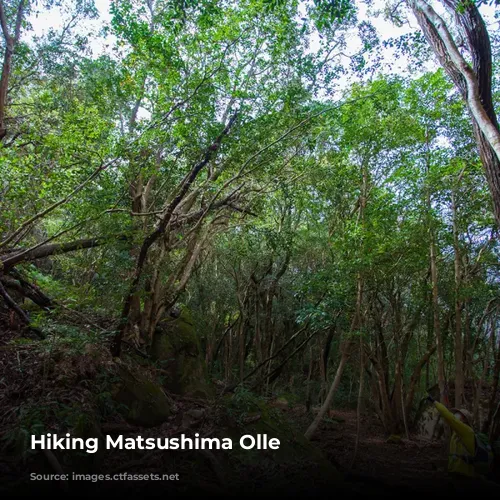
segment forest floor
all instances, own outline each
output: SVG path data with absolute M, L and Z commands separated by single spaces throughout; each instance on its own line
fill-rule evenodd
M 344 476 L 357 492 L 371 494 L 376 492 L 405 494 L 411 491 L 425 492 L 450 491 L 446 469 L 447 453 L 442 442 L 428 441 L 413 435 L 408 439 L 389 440 L 377 417 L 367 410 L 361 420 L 358 452 L 352 468 L 350 467 L 356 445 L 357 427 L 356 412 L 350 409 L 334 409 L 318 428 L 312 441 Z M 89 363 L 86 356 L 64 356 L 58 361 L 57 369 L 47 370 L 45 359 L 47 354 L 39 353 L 30 342 L 18 344 L 16 348 L 8 348 L 9 337 L 4 330 L 0 345 L 0 438 L 4 441 L 17 425 L 17 416 L 24 407 L 56 409 L 47 413 L 58 417 L 71 407 L 79 411 L 92 411 L 91 390 L 95 385 L 100 368 Z M 195 454 L 175 454 L 121 451 L 116 451 L 105 456 L 102 471 L 123 471 L 145 473 L 174 470 L 188 476 L 197 461 L 196 476 L 205 489 L 213 489 L 218 495 L 225 482 L 218 477 L 218 467 L 211 462 L 212 458 Z M 180 396 L 175 398 L 174 413 L 164 424 L 149 429 L 137 428 L 126 432 L 128 436 L 159 437 L 177 435 L 187 429 L 208 436 L 217 431 L 222 420 L 218 407 L 208 400 L 196 400 Z M 291 478 L 307 492 L 311 482 L 320 485 L 323 479 L 320 471 L 305 457 L 299 467 L 284 471 L 271 461 L 260 460 L 249 468 L 236 462 L 230 467 L 246 488 L 257 483 L 274 485 L 277 480 L 286 485 Z M 270 401 L 270 405 L 281 410 L 299 434 L 304 432 L 315 416 L 300 405 L 277 406 Z M 27 473 L 23 466 L 20 470 L 11 460 L 0 457 L 0 479 L 12 481 L 15 486 L 19 478 Z M 108 426 L 121 425 L 121 421 L 111 416 Z M 201 414 L 201 419 L 191 422 L 187 416 Z M 42 469 L 52 471 L 42 459 Z M 145 488 L 143 482 L 137 486 L 139 492 Z M 54 429 L 59 422 L 53 421 Z M 75 380 L 73 374 L 80 374 Z
M 330 412 L 330 417 L 325 419 L 313 437 L 313 441 L 334 464 L 349 478 L 369 483 L 382 483 L 393 486 L 425 488 L 426 485 L 432 486 L 441 481 L 447 481 L 447 454 L 442 442 L 430 441 L 411 434 L 407 440 L 403 435 L 400 440 L 392 441 L 388 438 L 379 420 L 373 415 L 362 416 L 361 420 L 359 442 L 356 457 L 354 457 L 357 433 L 357 420 L 356 411 L 349 409 L 338 409 Z M 294 420 L 304 420 L 304 428 L 311 422 L 312 416 L 306 414 L 303 407 L 296 407 L 291 410 Z

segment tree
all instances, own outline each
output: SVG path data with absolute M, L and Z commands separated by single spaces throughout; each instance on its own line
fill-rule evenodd
M 439 16 L 429 3 L 424 0 L 412 0 L 408 2 L 424 34 L 440 63 L 452 80 L 465 101 L 470 112 L 478 149 L 484 166 L 489 185 L 497 222 L 500 223 L 500 131 L 492 97 L 492 63 L 491 46 L 488 31 L 475 2 L 462 3 L 454 0 L 443 0 L 443 3 L 453 15 L 456 27 L 460 32 L 465 34 L 465 42 L 468 53 L 472 60 L 472 66 L 466 61 L 443 18 Z

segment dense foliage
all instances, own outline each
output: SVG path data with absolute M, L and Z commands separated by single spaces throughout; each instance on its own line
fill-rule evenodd
M 418 410 L 418 398 L 439 381 L 443 398 L 453 385 L 456 404 L 461 404 L 467 384 L 474 386 L 473 408 L 484 429 L 492 429 L 500 365 L 500 350 L 497 333 L 500 282 L 495 199 L 471 123 L 470 108 L 446 70 L 436 65 L 414 77 L 392 73 L 381 63 L 383 51 L 392 46 L 398 58 L 408 54 L 423 66 L 435 60 L 419 31 L 382 42 L 371 20 L 359 16 L 360 3 L 321 1 L 114 1 L 103 33 L 87 33 L 85 27 L 100 14 L 89 1 L 48 2 L 40 9 L 62 10 L 62 27 L 37 37 L 30 30 L 38 7 L 35 2 L 3 0 L 1 13 L 5 62 L 1 81 L 8 91 L 0 100 L 1 143 L 0 150 L 0 223 L 1 293 L 7 317 L 41 336 L 65 335 L 63 325 L 72 314 L 90 320 L 78 335 L 87 336 L 89 329 L 119 357 L 125 347 L 148 353 L 165 320 L 179 308 L 191 311 L 210 375 L 230 391 L 244 386 L 259 394 L 286 393 L 309 405 L 324 402 L 340 358 L 347 360 L 337 395 L 354 404 L 361 377 L 365 392 L 389 432 L 401 432 Z M 483 385 L 491 388 L 491 406 L 485 409 L 479 404 Z M 346 58 L 345 52 L 356 35 L 360 48 Z M 90 48 L 96 40 L 109 50 L 96 56 Z M 493 58 L 496 54 L 496 34 L 492 33 Z M 493 100 L 496 105 L 496 79 L 492 81 Z

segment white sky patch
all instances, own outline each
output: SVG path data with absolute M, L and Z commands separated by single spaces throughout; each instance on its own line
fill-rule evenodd
M 369 10 L 365 3 L 359 2 L 355 3 L 359 11 L 358 21 L 369 21 L 375 28 L 381 41 L 382 42 L 408 34 L 420 29 L 411 13 L 407 23 L 400 27 L 396 26 L 391 20 L 384 19 L 382 12 L 388 0 L 375 0 Z M 112 56 L 113 37 L 109 37 L 105 39 L 99 36 L 100 30 L 111 21 L 110 9 L 111 5 L 111 0 L 94 0 L 100 15 L 98 20 L 86 20 L 80 27 L 80 32 L 88 34 L 90 39 L 90 45 L 94 57 L 106 53 Z M 56 8 L 41 13 L 29 19 L 33 27 L 33 34 L 37 36 L 43 35 L 50 29 L 61 29 L 64 24 L 65 17 L 60 8 Z M 384 48 L 382 54 L 386 68 L 380 67 L 381 72 L 387 69 L 392 72 L 413 74 L 408 64 L 406 57 L 396 56 L 394 49 Z M 348 39 L 349 45 L 346 51 L 346 56 L 351 56 L 361 49 L 361 41 L 355 29 L 354 29 Z M 494 17 L 494 7 L 482 6 L 480 10 L 491 30 L 496 29 L 498 24 Z M 433 2 L 433 6 L 438 13 L 446 16 L 447 14 L 442 4 L 438 2 Z M 318 49 L 318 38 L 311 43 L 312 50 Z M 351 59 L 347 57 L 342 57 L 343 62 L 348 66 Z M 354 76 L 342 79 L 347 86 Z M 431 61 L 427 69 L 436 68 L 435 62 Z M 30 38 L 27 33 L 25 38 Z
M 404 35 L 421 30 L 411 12 L 406 22 L 402 26 L 398 26 L 392 21 L 384 18 L 383 12 L 388 0 L 373 0 L 370 9 L 364 2 L 356 2 L 358 13 L 358 22 L 367 21 L 374 26 L 382 44 L 390 39 L 396 39 Z M 110 9 L 112 0 L 95 0 L 95 5 L 99 12 L 99 19 L 85 21 L 80 23 L 78 32 L 88 36 L 93 58 L 106 54 L 113 58 L 117 56 L 112 50 L 115 45 L 115 40 L 110 36 L 103 38 L 100 33 L 103 27 L 109 24 L 111 20 Z M 411 65 L 408 59 L 396 53 L 396 49 L 382 46 L 376 49 L 383 60 L 376 68 L 378 73 L 387 74 L 396 74 L 415 78 L 420 76 L 426 71 L 433 71 L 438 67 L 434 59 L 429 60 L 418 72 Z M 24 38 L 28 41 L 32 35 L 43 36 L 51 29 L 60 30 L 68 20 L 68 13 L 65 14 L 61 8 L 55 8 L 36 15 L 32 15 L 29 19 L 34 31 L 24 34 Z M 350 87 L 352 83 L 367 80 L 375 75 L 369 72 L 365 77 L 361 77 L 359 73 L 349 70 L 346 74 L 337 78 L 332 85 L 333 94 L 327 99 L 340 99 L 344 91 Z M 341 60 L 345 68 L 349 68 L 350 58 L 362 48 L 362 42 L 355 27 L 347 37 L 348 45 Z M 481 12 L 490 30 L 496 30 L 499 24 L 494 15 L 495 11 L 494 7 L 482 6 Z M 433 6 L 439 14 L 444 15 L 447 20 L 449 15 L 440 2 L 434 1 Z M 319 39 L 316 35 L 311 41 L 311 51 L 316 51 L 319 47 Z M 139 114 L 145 118 L 144 109 Z M 395 0 L 389 2 L 394 5 Z

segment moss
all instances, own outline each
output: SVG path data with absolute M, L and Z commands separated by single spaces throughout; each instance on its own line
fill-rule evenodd
M 397 435 L 393 434 L 389 436 L 387 440 L 387 443 L 396 444 L 400 444 L 402 443 L 402 439 L 400 435 Z
M 205 362 L 197 333 L 191 314 L 188 309 L 183 309 L 178 318 L 166 320 L 160 324 L 158 329 L 154 336 L 150 354 L 166 372 L 164 383 L 166 389 L 174 393 L 203 398 L 211 398 L 214 394 L 214 390 L 209 384 Z
M 141 374 L 133 373 L 124 367 L 120 367 L 120 374 L 121 380 L 119 383 L 114 396 L 114 400 L 125 408 L 125 419 L 131 424 L 147 427 L 151 427 L 161 424 L 171 415 L 172 411 L 170 403 L 161 387 Z
M 247 466 L 262 465 L 266 460 L 269 464 L 292 465 L 299 465 L 305 463 L 312 464 L 329 477 L 342 481 L 342 475 L 314 445 L 306 439 L 301 431 L 294 428 L 279 410 L 271 407 L 264 401 L 256 399 L 252 403 L 246 402 L 247 410 L 240 419 L 227 422 L 223 427 L 220 433 L 221 437 L 230 437 L 233 441 L 232 455 Z M 248 434 L 256 438 L 257 434 L 267 435 L 268 439 L 277 438 L 280 443 L 278 450 L 269 449 L 265 450 L 252 449 L 246 450 L 239 445 L 241 437 Z M 238 413 L 229 397 L 226 401 L 228 405 L 229 415 L 234 415 Z

